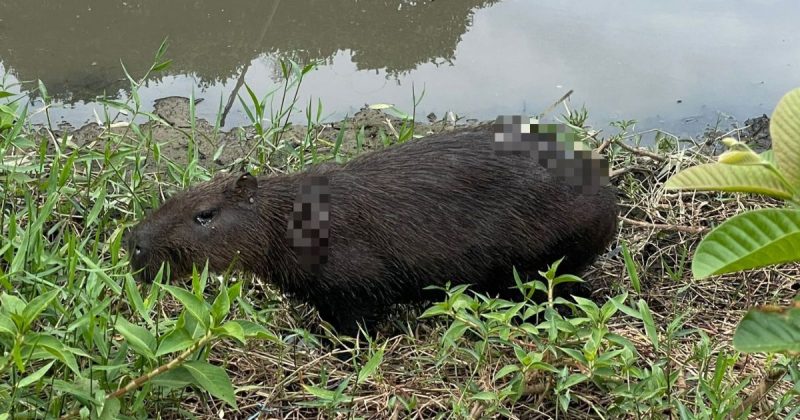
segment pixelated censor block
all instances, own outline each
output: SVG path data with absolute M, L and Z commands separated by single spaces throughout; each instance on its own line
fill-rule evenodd
M 609 164 L 607 160 L 578 140 L 575 130 L 564 124 L 544 124 L 532 123 L 530 119 L 517 115 L 511 116 L 499 116 L 494 123 L 495 140 L 493 152 L 497 154 L 528 154 L 557 177 L 586 194 L 593 194 L 609 182 Z
M 330 212 L 330 194 L 328 178 L 324 176 L 312 176 L 301 185 L 293 207 L 293 211 L 288 223 L 287 237 L 298 258 L 301 267 L 317 274 L 322 264 L 327 261 L 329 240 Z

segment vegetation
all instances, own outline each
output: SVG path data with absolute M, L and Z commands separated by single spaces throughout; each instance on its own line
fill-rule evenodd
M 189 128 L 173 127 L 156 114 L 144 112 L 136 92 L 145 79 L 169 66 L 163 45 L 148 72 L 138 78 L 128 76 L 132 92 L 127 102 L 107 100 L 97 136 L 81 145 L 69 134 L 30 126 L 27 108 L 0 86 L 0 90 L 0 250 L 0 418 L 123 418 L 246 417 L 260 412 L 267 417 L 471 418 L 504 416 L 514 418 L 748 418 L 791 418 L 799 412 L 800 372 L 790 354 L 743 356 L 730 345 L 734 320 L 756 303 L 785 304 L 795 293 L 796 266 L 763 267 L 757 272 L 728 274 L 728 281 L 691 280 L 687 266 L 700 233 L 739 210 L 774 205 L 766 200 L 720 194 L 666 196 L 663 182 L 685 162 L 706 159 L 702 142 L 687 150 L 678 150 L 678 138 L 656 131 L 654 151 L 638 147 L 642 137 L 629 120 L 614 124 L 618 132 L 605 136 L 584 126 L 588 114 L 568 110 L 564 119 L 614 164 L 613 182 L 620 188 L 624 206 L 619 250 L 600 260 L 584 280 L 597 286 L 596 299 L 510 302 L 476 294 L 463 286 L 447 289 L 447 298 L 424 309 L 402 308 L 385 329 L 401 333 L 356 338 L 338 337 L 319 325 L 312 309 L 289 302 L 258 279 L 198 269 L 186 285 L 158 281 L 151 287 L 134 283 L 121 245 L 125 231 L 168 191 L 208 178 L 213 171 L 245 166 L 254 171 L 295 171 L 324 160 L 344 161 L 370 144 L 389 145 L 426 132 L 413 118 L 385 105 L 374 106 L 400 115 L 400 123 L 370 134 L 360 126 L 342 127 L 332 135 L 320 130 L 321 104 L 298 111 L 297 86 L 313 67 L 283 62 L 284 85 L 260 98 L 248 87 L 241 96 L 254 127 L 233 133 L 247 145 L 221 168 L 211 164 L 235 145 L 219 130 L 219 122 L 205 132 L 194 117 L 190 96 Z M 578 278 L 553 275 L 556 262 L 539 280 L 516 285 L 529 295 Z M 168 145 L 158 136 L 166 126 L 185 150 L 182 156 L 164 153 Z M 288 116 L 303 111 L 308 124 L 297 137 Z M 205 162 L 199 150 L 209 143 L 214 153 Z M 770 375 L 772 366 L 784 366 L 780 376 Z M 354 147 L 348 147 L 347 133 L 354 133 Z

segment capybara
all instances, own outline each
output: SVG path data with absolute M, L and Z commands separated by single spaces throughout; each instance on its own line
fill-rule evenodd
M 361 323 L 369 329 L 393 303 L 423 302 L 436 296 L 426 286 L 470 283 L 472 290 L 507 297 L 514 296 L 513 266 L 526 278 L 538 277 L 537 271 L 564 257 L 558 273 L 581 274 L 614 239 L 617 226 L 617 198 L 612 186 L 604 186 L 592 192 L 583 191 L 551 173 L 527 153 L 498 152 L 490 125 L 427 136 L 362 154 L 343 164 L 326 163 L 298 173 L 255 177 L 249 174 L 222 174 L 174 195 L 130 232 L 127 246 L 132 266 L 140 280 L 150 281 L 163 262 L 169 262 L 172 276 L 183 277 L 191 273 L 192 265 L 202 266 L 208 260 L 210 269 L 219 273 L 231 267 L 254 274 L 280 288 L 284 292 L 312 304 L 340 333 L 353 334 Z

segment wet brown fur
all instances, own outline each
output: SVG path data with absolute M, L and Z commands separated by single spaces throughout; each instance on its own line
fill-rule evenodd
M 173 276 L 189 275 L 192 263 L 202 266 L 208 258 L 210 269 L 221 273 L 236 259 L 238 268 L 255 274 L 312 305 L 342 333 L 356 332 L 356 322 L 378 320 L 390 304 L 425 301 L 433 296 L 423 288 L 429 285 L 472 283 L 474 290 L 513 298 L 512 266 L 524 276 L 539 276 L 535 273 L 565 255 L 560 272 L 580 274 L 614 239 L 617 227 L 616 193 L 610 186 L 595 194 L 583 194 L 554 177 L 527 155 L 492 155 L 493 132 L 483 127 L 435 135 L 361 155 L 342 165 L 326 164 L 298 174 L 242 178 L 238 175 L 221 175 L 173 196 L 131 232 L 129 246 L 133 269 L 142 269 L 139 278 L 150 279 L 163 261 L 169 261 Z M 300 187 L 312 174 L 328 176 L 331 196 L 328 258 L 318 273 L 304 269 L 286 237 L 288 221 Z M 204 209 L 217 211 L 205 227 L 195 220 Z

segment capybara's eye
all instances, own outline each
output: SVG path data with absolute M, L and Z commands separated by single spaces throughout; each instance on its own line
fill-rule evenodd
M 216 215 L 217 211 L 213 209 L 208 209 L 200 212 L 195 216 L 195 220 L 199 225 L 205 226 L 210 223 L 214 216 Z

